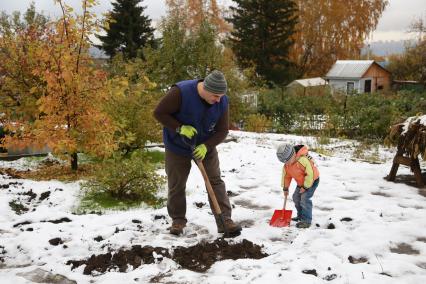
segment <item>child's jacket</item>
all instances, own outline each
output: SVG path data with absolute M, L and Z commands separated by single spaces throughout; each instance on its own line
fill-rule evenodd
M 281 185 L 285 188 L 289 188 L 292 178 L 294 178 L 297 183 L 297 185 L 306 189 L 311 187 L 315 180 L 319 178 L 319 172 L 317 168 L 314 163 L 313 159 L 308 153 L 308 148 L 303 145 L 295 145 L 296 158 L 296 162 L 292 164 L 285 164 L 283 168 L 282 181 Z

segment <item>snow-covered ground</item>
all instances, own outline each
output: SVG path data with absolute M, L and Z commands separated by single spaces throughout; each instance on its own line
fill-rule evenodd
M 170 221 L 165 208 L 155 210 L 148 208 L 135 209 L 124 212 L 112 211 L 103 214 L 73 215 L 80 196 L 79 183 L 39 182 L 28 180 L 16 180 L 0 175 L 0 185 L 12 183 L 8 188 L 0 187 L 0 283 L 30 283 L 28 273 L 38 268 L 80 283 L 148 283 L 155 275 L 163 283 L 406 283 L 426 283 L 426 198 L 419 194 L 418 189 L 402 184 L 387 182 L 382 178 L 389 173 L 394 151 L 381 147 L 376 150 L 382 163 L 373 164 L 351 158 L 357 143 L 352 141 L 333 141 L 330 145 L 320 147 L 334 153 L 331 157 L 312 152 L 321 173 L 320 184 L 314 196 L 313 225 L 310 229 L 297 229 L 293 223 L 287 228 L 270 227 L 268 223 L 274 210 L 282 207 L 283 199 L 280 183 L 282 166 L 276 158 L 275 149 L 279 143 L 304 143 L 318 149 L 315 138 L 286 135 L 233 132 L 229 135 L 238 141 L 223 143 L 218 147 L 223 178 L 231 195 L 231 203 L 235 206 L 232 217 L 244 227 L 241 235 L 230 241 L 237 242 L 246 239 L 258 245 L 264 245 L 263 251 L 270 256 L 257 260 L 246 259 L 221 261 L 216 263 L 205 273 L 197 273 L 181 268 L 173 261 L 167 258 L 154 264 L 141 265 L 137 270 L 130 267 L 126 273 L 110 272 L 96 276 L 83 275 L 84 265 L 72 271 L 66 261 L 85 259 L 92 255 L 137 245 L 170 248 L 174 246 L 191 246 L 203 240 L 212 241 L 218 237 L 214 221 L 208 206 L 198 207 L 195 203 L 208 201 L 201 175 L 194 164 L 187 185 L 188 225 L 183 236 L 177 237 L 167 234 Z M 28 201 L 31 196 L 19 195 L 31 189 L 38 196 L 29 202 L 29 211 L 19 216 L 9 207 L 9 202 L 19 199 Z M 48 242 L 55 238 L 61 238 L 62 244 L 55 246 Z M 4 163 L 0 166 L 22 165 L 22 161 Z M 55 223 L 49 222 L 67 217 L 71 222 Z M 306 274 L 301 271 L 316 269 L 317 276 Z M 409 169 L 401 167 L 398 174 L 410 174 Z M 47 190 L 51 194 L 43 200 L 38 199 Z M 288 209 L 295 210 L 292 202 L 288 202 Z M 101 235 L 102 241 L 93 240 Z M 165 219 L 159 219 L 158 215 L 165 215 Z M 61 283 L 72 283 L 65 279 Z

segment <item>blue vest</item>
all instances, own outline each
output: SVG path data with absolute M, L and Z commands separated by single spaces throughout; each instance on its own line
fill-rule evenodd
M 197 89 L 198 80 L 188 80 L 176 83 L 176 86 L 179 88 L 181 97 L 181 106 L 178 112 L 171 115 L 184 125 L 190 125 L 197 129 L 196 144 L 198 145 L 203 143 L 207 140 L 214 134 L 216 124 L 228 107 L 228 100 L 227 96 L 223 96 L 219 102 L 209 106 L 199 95 Z M 192 153 L 190 147 L 183 142 L 181 136 L 174 131 L 173 131 L 165 127 L 163 129 L 163 140 L 166 148 L 176 154 L 192 157 Z

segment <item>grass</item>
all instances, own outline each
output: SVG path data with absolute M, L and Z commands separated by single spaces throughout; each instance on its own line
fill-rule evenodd
M 105 192 L 100 192 L 96 193 L 86 192 L 80 202 L 79 207 L 75 210 L 77 214 L 84 214 L 87 212 L 107 210 L 126 210 L 132 208 L 138 207 L 141 205 L 141 201 L 127 200 L 123 201 L 115 198 Z
M 29 209 L 24 206 L 23 204 L 16 200 L 12 200 L 14 201 L 10 201 L 9 204 L 10 208 L 18 215 L 20 215 L 28 211 Z
M 323 135 L 319 135 L 321 136 L 317 137 L 317 143 L 320 145 L 326 145 L 331 143 L 331 139 L 327 136 Z
M 382 163 L 379 152 L 379 145 L 375 143 L 364 141 L 357 147 L 355 149 L 353 153 L 353 158 L 367 162 L 373 164 L 378 164 Z
M 163 163 L 164 163 L 165 157 L 165 153 L 160 151 L 147 151 L 148 156 L 150 157 L 152 162 L 156 164 Z
M 323 156 L 327 156 L 329 157 L 333 155 L 333 152 L 330 150 L 326 149 L 322 147 L 316 147 L 318 148 L 313 148 L 309 150 L 317 153 Z

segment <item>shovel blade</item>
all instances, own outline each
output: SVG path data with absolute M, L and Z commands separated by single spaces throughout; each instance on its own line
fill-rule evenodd
M 277 227 L 285 227 L 290 226 L 291 218 L 292 214 L 292 210 L 275 210 L 273 215 L 270 221 L 270 226 Z

